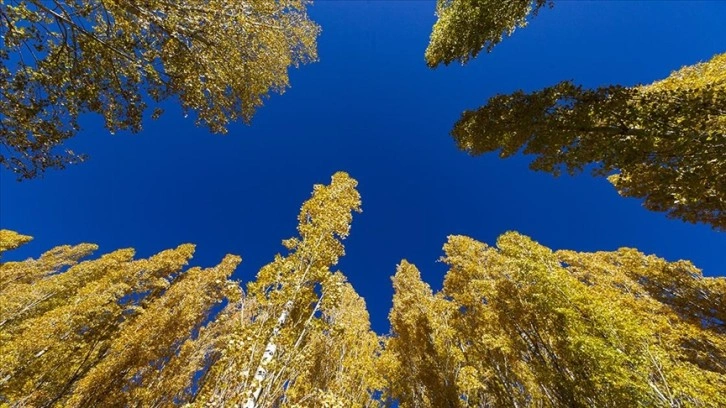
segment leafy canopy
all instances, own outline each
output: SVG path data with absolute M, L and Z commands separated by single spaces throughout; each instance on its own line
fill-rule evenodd
M 571 251 L 553 251 L 513 231 L 500 236 L 495 249 L 465 236 L 451 236 L 444 247 L 446 255 L 443 260 L 449 267 L 441 293 L 433 293 L 414 266 L 403 260 L 393 278 L 395 293 L 390 318 L 392 332 L 382 358 L 388 396 L 399 401 L 401 407 L 501 407 L 536 406 L 548 407 L 701 406 L 723 406 L 726 402 L 726 331 L 725 320 L 726 278 L 706 278 L 688 261 L 669 262 L 627 248 L 612 252 L 582 253 Z
M 454 61 L 458 61 L 463 64 L 476 57 L 483 48 L 489 53 L 506 36 L 511 35 L 517 27 L 524 27 L 527 23 L 527 16 L 536 14 L 542 7 L 554 5 L 551 0 L 437 0 L 437 13 L 438 19 L 433 27 L 429 44 L 426 50 L 425 57 L 427 64 L 433 68 L 442 63 L 447 65 Z
M 341 241 L 348 235 L 352 214 L 361 206 L 355 180 L 344 173 L 336 173 L 328 186 L 319 185 L 300 211 L 299 237 L 284 241 L 289 255 L 277 255 L 271 263 L 263 267 L 246 291 L 229 277 L 241 259 L 228 254 L 216 267 L 183 269 L 194 252 L 194 246 L 186 244 L 145 259 L 133 259 L 133 249 L 123 249 L 83 262 L 98 247 L 88 244 L 56 247 L 37 259 L 0 263 L 0 406 L 139 406 L 172 407 L 182 405 L 210 407 L 246 406 L 327 407 L 371 406 L 374 389 L 381 388 L 374 365 L 379 349 L 378 337 L 371 330 L 365 303 L 340 272 L 330 270 L 344 253 Z M 29 241 L 30 237 L 0 229 L 0 251 L 10 250 Z
M 564 171 L 574 173 L 594 164 L 594 174 L 607 177 L 622 196 L 642 198 L 647 209 L 666 212 L 670 217 L 694 223 L 706 223 L 720 230 L 726 229 L 726 54 L 718 54 L 709 61 L 675 71 L 667 78 L 649 85 L 633 87 L 611 86 L 588 90 L 567 81 L 529 94 L 520 91 L 512 94 L 494 96 L 480 109 L 464 112 L 451 132 L 459 148 L 475 156 L 497 150 L 501 157 L 512 156 L 521 150 L 535 157 L 530 167 L 557 175 Z
M 49 168 L 60 168 L 85 158 L 61 146 L 80 130 L 79 117 L 85 113 L 102 114 L 107 129 L 112 133 L 121 130 L 139 132 L 146 109 L 154 106 L 153 117 L 160 115 L 159 103 L 167 99 L 178 100 L 184 110 L 197 112 L 197 123 L 215 132 L 224 132 L 228 123 L 240 119 L 248 122 L 269 91 L 283 92 L 288 85 L 288 67 L 316 59 L 316 38 L 320 30 L 306 15 L 307 0 L 248 1 L 200 0 L 169 1 L 29 0 L 11 0 L 0 3 L 0 36 L 3 40 L 0 57 L 0 163 L 22 178 L 33 178 Z
M 348 236 L 353 213 L 361 209 L 355 179 L 337 172 L 329 185 L 318 185 L 299 211 L 298 237 L 282 241 L 288 250 L 263 267 L 245 289 L 229 278 L 241 259 L 228 254 L 215 268 L 185 268 L 195 248 L 187 244 L 144 259 L 134 259 L 133 249 L 123 249 L 86 261 L 97 246 L 88 244 L 56 247 L 36 259 L 0 263 L 0 406 L 30 406 L 279 407 L 378 407 L 397 403 L 400 407 L 725 406 L 726 398 L 726 278 L 706 278 L 688 261 L 670 262 L 626 248 L 610 252 L 553 251 L 516 232 L 505 233 L 493 248 L 464 236 L 449 236 L 443 260 L 449 267 L 441 292 L 433 293 L 415 266 L 403 260 L 393 278 L 394 292 L 390 336 L 379 336 L 371 331 L 365 302 L 334 266 L 344 254 L 343 240 Z M 0 229 L 0 251 L 9 251 L 29 241 L 30 237 Z

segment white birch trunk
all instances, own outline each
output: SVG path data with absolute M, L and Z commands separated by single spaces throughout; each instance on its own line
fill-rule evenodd
M 257 408 L 258 399 L 263 389 L 263 383 L 267 376 L 267 371 L 265 367 L 272 361 L 276 353 L 277 346 L 275 340 L 279 333 L 281 328 L 285 324 L 293 305 L 293 301 L 288 301 L 285 305 L 281 313 L 265 348 L 265 350 L 255 373 L 251 388 L 253 389 L 252 393 L 243 406 L 243 408 Z

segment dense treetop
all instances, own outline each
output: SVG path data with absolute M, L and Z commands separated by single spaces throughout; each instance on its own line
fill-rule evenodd
M 450 236 L 444 248 L 447 271 L 442 291 L 434 294 L 413 264 L 402 261 L 393 279 L 395 293 L 390 318 L 392 332 L 383 356 L 390 369 L 384 373 L 390 392 L 404 407 L 509 407 L 536 406 L 552 407 L 693 406 L 723 406 L 726 402 L 726 337 L 723 306 L 726 299 L 726 278 L 703 278 L 699 270 L 685 260 L 672 263 L 625 248 L 612 252 L 580 253 L 572 251 L 554 251 L 512 231 L 499 237 L 494 248 L 464 236 Z
M 535 156 L 530 167 L 557 175 L 562 171 L 574 173 L 592 164 L 594 173 L 608 178 L 622 196 L 643 198 L 647 209 L 667 212 L 669 216 L 691 222 L 703 222 L 721 230 L 726 229 L 726 101 L 726 54 L 718 54 L 708 61 L 678 70 L 665 79 L 649 85 L 632 87 L 610 86 L 590 90 L 565 82 L 531 93 L 518 92 L 492 97 L 485 106 L 473 111 L 465 111 L 455 125 L 452 134 L 459 147 L 473 155 L 496 151 L 504 158 L 522 151 Z
M 34 178 L 48 168 L 59 168 L 83 159 L 83 155 L 63 148 L 63 141 L 75 135 L 80 129 L 79 118 L 84 112 L 103 115 L 106 127 L 111 133 L 122 130 L 140 131 L 147 108 L 154 107 L 153 117 L 160 115 L 159 103 L 167 99 L 178 100 L 185 111 L 196 113 L 197 122 L 215 132 L 225 132 L 228 123 L 240 119 L 248 121 L 270 91 L 282 92 L 288 85 L 288 68 L 316 59 L 316 39 L 320 29 L 306 16 L 307 0 L 253 1 L 240 2 L 195 0 L 179 2 L 160 1 L 32 0 L 9 0 L 0 4 L 0 33 L 3 43 L 0 54 L 0 163 L 22 178 Z
M 492 0 L 437 0 L 437 13 L 438 19 L 433 27 L 429 44 L 425 54 L 427 64 L 431 67 L 435 67 L 442 63 L 447 65 L 454 61 L 465 63 L 476 56 L 483 50 L 490 51 L 507 36 L 511 35 L 517 27 L 526 26 L 529 15 L 535 15 L 541 8 L 554 5 L 552 0 L 512 0 L 508 1 Z

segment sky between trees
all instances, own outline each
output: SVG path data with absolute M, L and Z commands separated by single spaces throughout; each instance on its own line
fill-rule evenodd
M 291 72 L 292 87 L 284 96 L 271 98 L 248 127 L 235 123 L 226 137 L 210 136 L 170 104 L 160 121 L 148 121 L 142 134 L 107 136 L 96 118 L 83 118 L 84 131 L 69 146 L 92 157 L 84 165 L 28 182 L 15 183 L 12 175 L 2 171 L 1 224 L 39 238 L 20 257 L 63 242 L 96 242 L 108 250 L 131 245 L 147 255 L 182 242 L 198 243 L 197 259 L 203 264 L 216 262 L 219 253 L 241 253 L 249 262 L 237 273 L 252 274 L 295 222 L 288 216 L 306 194 L 310 183 L 324 181 L 335 170 L 345 169 L 360 181 L 365 211 L 356 224 L 343 267 L 362 295 L 381 309 L 372 312 L 375 329 L 386 332 L 392 267 L 403 256 L 415 261 L 435 286 L 444 270 L 436 261 L 447 234 L 462 233 L 490 242 L 505 230 L 518 230 L 551 247 L 590 250 L 630 246 L 671 259 L 691 259 L 708 274 L 720 274 L 725 238 L 703 226 L 687 225 L 644 210 L 637 200 L 619 198 L 605 181 L 585 175 L 555 179 L 526 169 L 528 160 L 520 157 L 505 161 L 489 156 L 473 159 L 461 155 L 447 134 L 461 111 L 481 106 L 491 94 L 520 90 L 533 91 L 569 78 L 586 86 L 647 83 L 720 52 L 724 5 L 694 2 L 684 13 L 682 3 L 620 3 L 557 4 L 554 10 L 543 9 L 530 25 L 463 68 L 455 64 L 430 71 L 421 60 L 434 19 L 432 2 L 385 3 L 322 2 L 310 8 L 311 18 L 323 27 L 318 46 L 320 61 Z

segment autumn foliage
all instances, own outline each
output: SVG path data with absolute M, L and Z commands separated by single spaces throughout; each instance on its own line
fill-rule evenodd
M 197 124 L 206 126 L 213 132 L 225 132 L 229 123 L 240 119 L 248 122 L 270 92 L 283 92 L 289 85 L 288 69 L 317 58 L 316 43 L 319 27 L 308 18 L 306 0 L 259 1 L 189 0 L 182 1 L 12 0 L 0 3 L 0 138 L 0 164 L 17 174 L 18 178 L 34 178 L 51 168 L 61 168 L 86 158 L 63 145 L 80 130 L 82 115 L 90 113 L 101 115 L 108 131 L 140 131 L 146 116 L 158 117 L 162 113 L 161 102 L 168 100 L 178 102 L 184 111 L 195 113 Z
M 186 244 L 140 260 L 128 248 L 85 261 L 97 247 L 89 244 L 56 247 L 35 259 L 0 263 L 0 406 L 112 406 L 373 407 L 397 402 L 401 407 L 612 406 L 726 406 L 726 278 L 706 278 L 688 261 L 671 262 L 630 249 L 591 253 L 553 251 L 515 232 L 503 234 L 494 248 L 464 236 L 449 236 L 443 260 L 449 267 L 441 293 L 433 293 L 414 265 L 402 260 L 393 279 L 394 293 L 390 335 L 378 336 L 371 331 L 365 303 L 340 272 L 331 269 L 345 253 L 342 241 L 348 236 L 353 213 L 361 208 L 355 179 L 337 172 L 329 185 L 318 185 L 298 215 L 298 236 L 284 241 L 288 253 L 276 255 L 246 287 L 230 279 L 241 258 L 229 255 L 212 268 L 187 267 L 195 247 Z M 29 237 L 5 230 L 0 233 L 0 250 L 9 251 L 29 241 Z
M 130 248 L 95 256 L 98 246 L 85 243 L 55 247 L 35 258 L 0 262 L 0 407 L 226 407 L 255 408 L 432 407 L 726 407 L 726 277 L 705 277 L 690 261 L 670 261 L 629 248 L 591 253 L 550 249 L 515 231 L 502 234 L 493 247 L 466 236 L 449 236 L 441 261 L 448 266 L 441 291 L 434 292 L 414 264 L 401 260 L 392 279 L 394 292 L 388 335 L 373 333 L 365 301 L 335 266 L 343 255 L 354 214 L 362 209 L 356 180 L 338 171 L 327 185 L 317 185 L 299 210 L 297 236 L 282 241 L 284 248 L 246 284 L 232 278 L 242 258 L 227 254 L 213 267 L 189 267 L 195 247 L 187 243 L 140 260 Z M 316 59 L 319 27 L 307 17 L 308 0 L 187 1 L 12 0 L 0 4 L 0 164 L 23 180 L 85 159 L 63 145 L 80 130 L 80 118 L 89 112 L 101 116 L 107 131 L 140 131 L 146 116 L 159 117 L 163 102 L 173 100 L 212 132 L 224 133 L 233 120 L 249 122 L 270 92 L 283 92 L 289 85 L 288 69 Z M 557 175 L 590 169 L 609 180 L 622 196 L 641 198 L 645 207 L 678 219 L 726 231 L 726 53 L 681 69 L 662 80 L 639 86 L 611 85 L 590 90 L 567 81 L 534 92 L 497 95 L 477 110 L 465 111 L 451 132 L 459 148 L 474 156 L 496 151 L 501 157 L 530 154 L 532 168 Z M 489 52 L 542 9 L 554 5 L 552 0 L 437 0 L 437 17 L 424 58 L 430 67 L 472 60 L 483 50 Z M 0 229 L 0 257 L 31 241 L 31 237 Z
M 565 82 L 531 93 L 518 92 L 491 97 L 486 105 L 472 111 L 465 111 L 452 130 L 452 134 L 459 148 L 474 156 L 497 151 L 501 157 L 508 157 L 520 152 L 534 156 L 531 168 L 556 174 L 563 172 L 576 173 L 590 166 L 596 175 L 606 176 L 621 196 L 642 198 L 647 209 L 666 212 L 670 217 L 694 223 L 706 223 L 719 230 L 726 229 L 726 107 L 726 54 L 720 54 L 705 62 L 677 70 L 667 78 L 645 86 L 631 87 L 615 86 L 587 89 Z
M 501 235 L 493 248 L 465 236 L 451 236 L 445 246 L 443 260 L 449 267 L 441 293 L 433 293 L 414 266 L 403 260 L 394 277 L 394 305 L 390 315 L 392 331 L 382 360 L 388 365 L 386 378 L 390 395 L 398 399 L 401 407 L 499 407 L 544 406 L 548 407 L 703 406 L 723 406 L 726 402 L 726 331 L 725 320 L 726 278 L 702 278 L 700 271 L 687 261 L 671 262 L 627 248 L 612 252 L 583 253 L 551 250 L 519 234 L 512 232 Z

